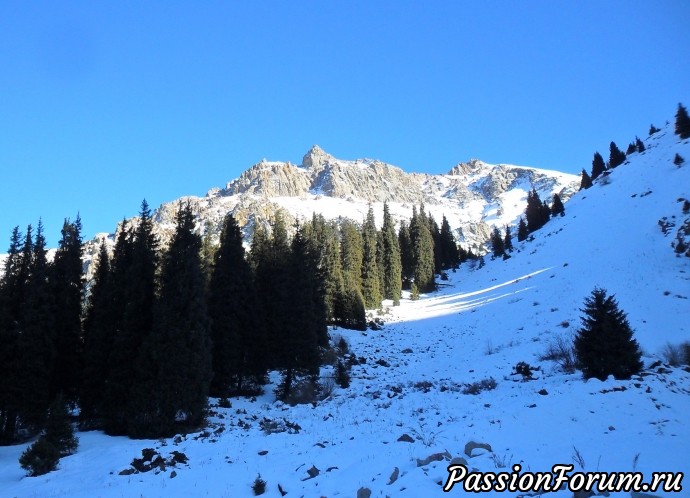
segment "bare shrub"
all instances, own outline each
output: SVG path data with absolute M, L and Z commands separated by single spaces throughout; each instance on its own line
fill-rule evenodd
M 546 351 L 540 357 L 541 360 L 555 361 L 564 372 L 571 373 L 575 371 L 576 365 L 572 338 L 568 338 L 558 334 L 548 345 Z

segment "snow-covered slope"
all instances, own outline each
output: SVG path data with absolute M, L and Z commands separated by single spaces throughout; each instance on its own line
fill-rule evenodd
M 566 203 L 566 216 L 551 221 L 528 242 L 520 243 L 510 260 L 487 261 L 483 269 L 462 267 L 435 293 L 413 302 L 405 296 L 400 307 L 389 307 L 380 315 L 386 323 L 382 330 L 357 331 L 333 330 L 332 335 L 345 337 L 359 362 L 352 369 L 352 385 L 347 391 L 336 387 L 328 398 L 313 405 L 288 406 L 275 402 L 270 388 L 255 400 L 232 399 L 232 408 L 213 406 L 209 427 L 203 432 L 160 441 L 137 441 L 108 437 L 98 432 L 79 433 L 81 444 L 77 454 L 61 459 L 60 470 L 38 478 L 26 478 L 16 462 L 26 445 L 0 449 L 0 495 L 16 497 L 67 497 L 178 496 L 253 497 L 251 486 L 258 474 L 268 483 L 266 497 L 280 497 L 279 484 L 289 497 L 355 497 L 359 488 L 369 488 L 374 496 L 440 496 L 450 458 L 464 457 L 470 467 L 486 472 L 510 472 L 512 464 L 520 464 L 523 471 L 548 472 L 555 463 L 572 464 L 577 452 L 583 458 L 585 471 L 641 471 L 648 482 L 653 471 L 690 473 L 690 371 L 662 366 L 650 368 L 665 343 L 690 340 L 690 258 L 676 254 L 671 244 L 690 214 L 682 212 L 683 199 L 690 199 L 690 166 L 676 167 L 672 162 L 676 153 L 690 159 L 690 141 L 679 142 L 669 127 L 646 140 L 647 152 L 631 155 L 629 161 Z M 563 373 L 554 362 L 539 359 L 557 337 L 570 338 L 577 329 L 583 300 L 597 285 L 616 295 L 645 353 L 646 371 L 629 381 L 583 381 L 579 373 Z M 119 475 L 146 448 L 153 448 L 166 458 L 174 451 L 184 452 L 189 461 L 161 471 Z M 520 360 L 533 366 L 535 380 L 525 381 L 512 370 Z M 490 386 L 495 379 L 495 389 L 465 395 L 468 384 Z M 491 451 L 476 449 L 465 454 L 467 442 L 489 443 Z M 548 494 L 556 498 L 570 498 L 572 493 L 565 490 Z M 654 494 L 670 498 L 681 494 L 658 491 Z M 325 382 L 333 370 L 325 367 L 321 375 Z M 465 496 L 458 485 L 449 494 Z M 397 441 L 406 433 L 412 442 Z

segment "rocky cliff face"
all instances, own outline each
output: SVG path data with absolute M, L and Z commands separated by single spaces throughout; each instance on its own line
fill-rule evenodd
M 202 233 L 217 234 L 226 214 L 232 211 L 249 240 L 256 224 L 268 224 L 276 210 L 282 210 L 290 226 L 293 221 L 310 219 L 315 211 L 330 219 L 345 217 L 362 223 L 369 205 L 373 205 L 379 224 L 381 220 L 383 201 L 388 202 L 393 216 L 398 221 L 410 218 L 413 206 L 423 204 L 439 223 L 445 214 L 461 245 L 476 250 L 482 248 L 494 226 L 515 225 L 525 209 L 527 192 L 535 187 L 542 199 L 550 199 L 555 192 L 565 201 L 577 190 L 580 178 L 564 173 L 510 165 L 491 165 L 475 159 L 454 166 L 447 174 L 438 175 L 407 173 L 395 166 L 372 159 L 340 160 L 314 145 L 305 155 L 300 166 L 285 162 L 262 161 L 252 166 L 224 187 L 211 189 L 205 197 L 185 197 L 162 205 L 153 213 L 157 231 L 163 242 L 168 241 L 174 230 L 174 215 L 181 202 L 190 202 L 198 218 L 198 230 Z

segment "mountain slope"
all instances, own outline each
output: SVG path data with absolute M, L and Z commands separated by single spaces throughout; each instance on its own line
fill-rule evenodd
M 80 433 L 81 445 L 77 453 L 62 460 L 60 470 L 41 477 L 26 478 L 16 462 L 25 445 L 0 449 L 0 489 L 3 495 L 21 497 L 219 496 L 252 497 L 251 484 L 259 473 L 268 483 L 266 497 L 278 497 L 278 484 L 292 496 L 355 496 L 359 487 L 371 488 L 373 496 L 434 496 L 442 492 L 438 483 L 447 480 L 447 455 L 466 458 L 470 467 L 486 472 L 511 471 L 511 464 L 520 464 L 523 470 L 546 472 L 556 463 L 572 463 L 576 453 L 583 457 L 585 471 L 641 471 L 648 482 L 653 471 L 690 472 L 690 425 L 690 372 L 658 365 L 650 369 L 664 343 L 690 339 L 690 258 L 676 255 L 671 243 L 689 215 L 682 212 L 682 199 L 690 199 L 690 166 L 676 167 L 672 162 L 675 152 L 690 158 L 690 141 L 679 142 L 668 128 L 647 139 L 647 152 L 632 155 L 626 163 L 566 204 L 566 216 L 552 220 L 529 241 L 520 244 L 510 260 L 488 261 L 482 269 L 462 267 L 439 292 L 383 311 L 384 329 L 363 332 L 332 330 L 331 335 L 346 337 L 359 363 L 352 368 L 352 386 L 346 390 L 337 388 L 322 402 L 291 407 L 275 402 L 270 386 L 259 399 L 232 399 L 232 408 L 213 407 L 210 425 L 204 432 L 162 441 L 138 441 L 108 437 L 98 432 Z M 583 381 L 579 373 L 563 373 L 555 363 L 539 359 L 557 337 L 569 338 L 577 329 L 583 300 L 596 285 L 615 293 L 645 353 L 645 372 L 629 381 Z M 174 450 L 186 453 L 189 462 L 161 471 L 118 476 L 146 448 L 153 448 L 167 458 Z M 524 381 L 513 369 L 520 360 L 533 366 L 535 380 Z M 465 455 L 465 446 L 470 440 L 490 444 L 492 451 L 477 449 Z M 658 220 L 665 218 L 676 225 L 663 232 Z M 571 491 L 549 493 L 555 498 L 571 498 Z M 325 383 L 333 369 L 323 368 L 322 378 Z M 436 454 L 440 461 L 418 462 Z M 679 494 L 657 491 L 658 496 L 672 497 Z M 478 394 L 464 394 L 473 383 Z M 413 442 L 396 441 L 405 433 Z M 450 493 L 465 495 L 458 485 Z M 622 492 L 610 496 L 630 496 Z

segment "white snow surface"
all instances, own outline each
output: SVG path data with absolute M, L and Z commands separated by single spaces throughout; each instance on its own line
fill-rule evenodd
M 16 461 L 29 443 L 0 448 L 0 497 L 251 497 L 253 480 L 260 474 L 267 483 L 266 497 L 279 497 L 278 484 L 292 497 L 354 497 L 361 486 L 372 490 L 372 496 L 442 497 L 441 483 L 447 481 L 447 459 L 417 467 L 417 460 L 442 452 L 466 458 L 470 467 L 483 471 L 510 471 L 510 465 L 519 463 L 524 470 L 548 472 L 555 463 L 571 464 L 576 450 L 584 457 L 586 471 L 633 471 L 633 460 L 648 482 L 653 472 L 690 472 L 690 373 L 680 368 L 649 368 L 665 344 L 690 340 L 690 258 L 677 256 L 671 246 L 672 234 L 664 235 L 657 224 L 662 217 L 678 220 L 683 216 L 679 199 L 690 199 L 690 165 L 678 168 L 672 162 L 675 152 L 690 159 L 690 141 L 679 142 L 668 127 L 647 140 L 647 152 L 631 155 L 628 162 L 566 203 L 566 215 L 552 220 L 528 242 L 518 244 L 510 260 L 489 261 L 481 269 L 462 266 L 437 292 L 412 302 L 406 294 L 399 307 L 384 306 L 384 328 L 363 333 L 333 328 L 331 336 L 346 338 L 353 353 L 367 362 L 353 367 L 350 389 L 335 388 L 330 397 L 316 403 L 291 407 L 275 401 L 272 385 L 256 400 L 232 398 L 232 408 L 219 408 L 214 398 L 207 431 L 164 440 L 131 440 L 95 432 L 79 432 L 80 446 L 75 454 L 62 459 L 58 470 L 40 477 L 27 477 Z M 579 373 L 563 373 L 554 362 L 539 359 L 556 336 L 571 338 L 579 326 L 583 301 L 597 285 L 616 295 L 644 352 L 645 373 L 630 380 L 584 381 Z M 144 448 L 153 448 L 166 458 L 174 450 L 186 453 L 189 463 L 159 472 L 119 475 Z M 299 424 L 299 433 L 265 434 L 259 426 L 264 418 Z M 489 378 L 496 380 L 497 388 L 474 395 L 462 393 L 463 385 Z M 521 360 L 535 368 L 534 380 L 524 381 L 512 369 Z M 476 450 L 472 457 L 463 454 L 468 441 L 490 443 L 492 451 Z M 550 492 L 554 498 L 571 498 L 571 491 Z M 412 436 L 414 443 L 396 441 L 403 433 Z M 400 477 L 389 485 L 390 476 L 397 466 Z M 448 495 L 466 495 L 457 484 Z M 307 478 L 312 465 L 320 470 L 315 478 Z M 334 374 L 330 367 L 323 367 L 323 380 Z M 680 496 L 657 490 L 657 496 Z

